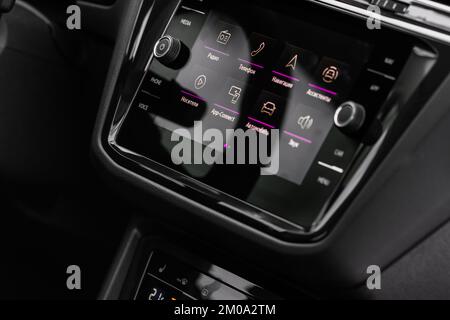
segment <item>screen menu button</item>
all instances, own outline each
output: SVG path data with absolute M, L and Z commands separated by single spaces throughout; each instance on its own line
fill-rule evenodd
M 333 92 L 339 94 L 339 93 L 343 94 L 350 88 L 351 82 L 351 73 L 350 66 L 343 62 L 334 59 L 328 58 L 323 58 L 314 76 L 315 83 L 312 83 L 317 87 L 323 88 L 322 92 Z

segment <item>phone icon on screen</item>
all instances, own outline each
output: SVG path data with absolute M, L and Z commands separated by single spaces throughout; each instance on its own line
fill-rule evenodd
M 255 57 L 261 53 L 265 48 L 267 43 L 263 42 L 259 45 L 259 48 L 251 52 L 251 56 L 254 57 Z

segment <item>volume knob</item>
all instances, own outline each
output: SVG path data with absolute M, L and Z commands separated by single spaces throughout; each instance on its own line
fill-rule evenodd
M 358 132 L 363 126 L 365 122 L 366 118 L 366 112 L 365 108 L 361 105 L 351 101 L 342 104 L 337 110 L 335 114 L 334 121 L 336 126 L 346 133 L 353 134 Z
M 154 48 L 154 56 L 163 64 L 168 67 L 175 67 L 180 58 L 182 50 L 182 44 L 180 40 L 168 35 L 161 38 L 156 44 Z

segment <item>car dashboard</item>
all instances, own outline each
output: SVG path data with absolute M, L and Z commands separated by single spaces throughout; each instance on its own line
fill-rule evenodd
M 173 225 L 194 219 L 200 221 L 213 233 L 224 232 L 222 239 L 210 234 L 210 240 L 272 273 L 309 286 L 353 286 L 364 281 L 367 267 L 375 260 L 387 267 L 411 242 L 405 240 L 423 236 L 426 228 L 416 224 L 424 218 L 420 210 L 394 212 L 392 207 L 406 201 L 404 197 L 389 198 L 389 190 L 407 194 L 401 189 L 403 168 L 396 152 L 407 139 L 405 135 L 427 109 L 422 102 L 431 100 L 439 86 L 448 77 L 448 32 L 407 18 L 404 12 L 388 12 L 377 31 L 371 15 L 346 1 L 279 2 L 275 4 L 259 1 L 231 1 L 224 3 L 209 1 L 155 1 L 139 6 L 137 17 L 122 53 L 120 67 L 112 77 L 94 146 L 100 159 L 109 163 L 109 170 L 141 191 L 161 197 L 186 211 L 184 218 L 176 211 L 159 214 Z M 228 164 L 230 150 L 234 151 L 236 140 L 230 133 L 240 129 L 257 132 L 277 157 L 277 163 Z M 213 145 L 211 137 L 204 139 L 210 128 L 225 137 Z M 372 199 L 366 196 L 391 179 L 396 182 L 378 191 Z M 182 140 L 189 147 L 175 155 L 173 151 Z M 321 274 L 335 263 L 336 273 Z M 212 154 L 212 161 L 206 163 L 201 155 Z M 255 250 L 261 250 L 265 254 L 248 257 Z M 275 174 L 269 173 L 274 166 L 278 166 Z M 413 199 L 403 205 L 413 206 Z M 195 155 L 185 155 L 190 149 Z
M 33 17 L 28 27 L 41 32 L 39 40 L 9 37 L 4 47 L 18 61 L 22 50 L 39 61 L 24 94 L 11 83 L 9 94 L 19 98 L 7 99 L 4 110 L 41 101 L 42 92 L 58 91 L 58 96 L 41 102 L 54 107 L 26 113 L 23 109 L 3 119 L 5 129 L 22 119 L 30 119 L 23 134 L 15 136 L 0 128 L 0 141 L 19 141 L 21 159 L 37 160 L 25 167 L 13 155 L 0 159 L 0 168 L 9 181 L 23 181 L 32 190 L 50 184 L 55 195 L 67 184 L 74 184 L 68 192 L 77 204 L 40 205 L 31 216 L 49 226 L 68 220 L 62 232 L 79 224 L 82 235 L 90 222 L 78 222 L 76 211 L 85 199 L 98 198 L 85 208 L 86 220 L 98 219 L 99 230 L 122 231 L 107 236 L 94 230 L 92 243 L 106 243 L 113 256 L 101 273 L 96 299 L 154 301 L 377 299 L 448 299 L 450 295 L 447 268 L 450 174 L 450 152 L 445 139 L 450 135 L 449 93 L 450 89 L 450 7 L 442 1 L 414 0 L 320 0 L 293 1 L 231 0 L 98 0 L 75 1 L 83 16 L 81 31 L 66 31 L 57 21 L 65 4 L 18 0 L 13 11 L 2 17 L 0 29 L 25 34 L 24 17 Z M 56 112 L 71 92 L 79 92 L 66 114 Z M 27 65 L 23 60 L 3 66 L 7 72 Z M 78 173 L 74 168 L 85 153 L 90 159 Z M 40 212 L 49 207 L 58 212 L 58 219 Z M 94 257 L 102 251 L 86 246 Z M 48 74 L 52 82 L 40 78 L 36 74 Z M 4 89 L 11 78 L 5 71 Z

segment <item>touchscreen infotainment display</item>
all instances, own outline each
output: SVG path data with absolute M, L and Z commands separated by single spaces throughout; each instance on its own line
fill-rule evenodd
M 240 128 L 255 130 L 266 135 L 272 129 L 278 129 L 280 133 L 279 149 L 280 161 L 278 176 L 297 185 L 301 184 L 333 125 L 333 118 L 337 107 L 347 96 L 368 54 L 368 48 L 365 44 L 347 39 L 327 32 L 321 35 L 317 30 L 300 29 L 297 24 L 288 20 L 282 21 L 278 32 L 274 32 L 272 22 L 248 26 L 219 11 L 212 11 L 208 15 L 202 29 L 192 47 L 189 63 L 170 80 L 177 84 L 171 90 L 172 103 L 170 113 L 164 110 L 156 121 L 162 127 L 170 131 L 179 129 L 180 125 L 191 130 L 190 137 L 196 138 L 194 120 L 202 123 L 202 130 L 215 129 L 222 130 Z M 164 75 L 164 67 L 155 61 L 150 70 L 156 75 Z M 348 57 L 338 51 L 348 42 L 354 55 Z M 190 124 L 184 125 L 189 118 Z M 333 41 L 328 40 L 333 35 Z
M 349 168 L 359 144 L 358 140 L 345 134 L 335 126 L 335 112 L 343 102 L 365 95 L 378 83 L 367 73 L 367 66 L 374 48 L 373 44 L 320 26 L 320 19 L 317 24 L 302 21 L 299 17 L 306 17 L 306 13 L 279 15 L 270 10 L 233 2 L 217 3 L 201 10 L 185 5 L 180 6 L 164 34 L 179 41 L 188 54 L 182 66 L 170 66 L 157 59 L 151 60 L 145 78 L 119 135 L 118 143 L 126 148 L 239 199 L 255 207 L 275 214 L 285 220 L 300 225 L 311 225 Z M 216 158 L 225 155 L 232 142 L 228 140 L 230 130 L 253 131 L 268 138 L 270 153 L 280 155 L 276 172 L 266 175 L 261 169 L 262 164 L 247 165 L 208 164 L 202 159 L 193 159 L 192 163 L 174 160 L 173 151 L 182 139 L 189 139 L 194 150 L 204 150 L 215 140 L 204 136 L 211 129 L 222 133 L 221 150 L 212 152 Z M 368 108 L 367 117 L 374 116 L 375 110 Z M 271 140 L 275 129 L 279 136 Z M 180 151 L 180 158 L 187 156 Z

